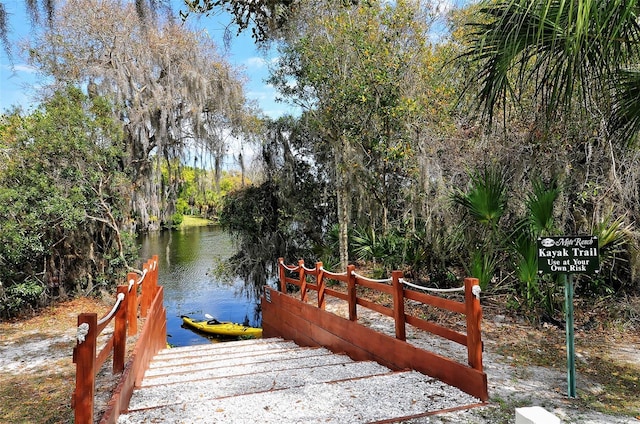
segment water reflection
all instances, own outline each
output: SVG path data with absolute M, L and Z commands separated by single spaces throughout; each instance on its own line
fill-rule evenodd
M 224 281 L 216 277 L 213 272 L 219 262 L 230 257 L 234 252 L 230 237 L 215 226 L 193 227 L 177 230 L 159 232 L 142 236 L 139 241 L 141 258 L 146 258 L 155 254 L 159 254 L 159 284 L 164 286 L 165 303 L 167 310 L 167 330 L 169 343 L 175 346 L 183 346 L 208 343 L 208 339 L 204 336 L 182 327 L 181 315 L 188 315 L 197 319 L 204 319 L 204 314 L 210 314 L 219 320 L 243 323 L 253 326 L 260 326 L 261 318 L 258 309 L 259 300 L 253 295 L 251 290 L 246 291 L 242 280 L 236 278 L 231 281 Z

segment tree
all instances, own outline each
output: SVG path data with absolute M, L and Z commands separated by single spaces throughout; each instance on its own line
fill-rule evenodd
M 598 233 L 601 223 L 622 222 L 624 215 L 634 222 L 638 215 L 638 194 L 634 183 L 638 178 L 636 141 L 640 123 L 640 105 L 637 88 L 640 84 L 638 40 L 640 36 L 640 26 L 637 21 L 639 6 L 637 2 L 574 0 L 563 2 L 543 0 L 507 0 L 481 3 L 469 23 L 470 31 L 466 39 L 467 51 L 461 57 L 465 65 L 469 59 L 478 70 L 468 87 L 489 119 L 500 115 L 506 124 L 505 133 L 514 132 L 513 112 L 525 111 L 531 118 L 520 131 L 528 136 L 527 161 L 538 161 L 546 155 L 546 160 L 533 167 L 548 179 L 554 176 L 562 189 L 557 199 L 559 214 L 556 223 L 561 230 L 572 233 L 585 232 Z M 638 269 L 637 261 L 630 268 Z
M 320 131 L 323 142 L 329 146 L 332 155 L 340 232 L 340 263 L 345 268 L 348 261 L 348 231 L 354 215 L 372 225 L 378 225 L 387 230 L 391 208 L 403 209 L 403 195 L 408 184 L 410 167 L 407 162 L 413 153 L 411 138 L 415 125 L 424 118 L 426 96 L 421 94 L 432 54 L 428 40 L 427 13 L 419 2 L 402 1 L 391 4 L 376 1 L 358 5 L 346 5 L 336 8 L 333 2 L 310 2 L 299 13 L 301 21 L 297 20 L 286 45 L 282 49 L 281 62 L 272 74 L 271 80 L 284 97 L 303 107 Z
M 266 120 L 261 154 L 263 162 L 263 180 L 229 193 L 225 198 L 220 218 L 221 226 L 235 238 L 238 245 L 238 253 L 229 260 L 233 268 L 244 280 L 253 284 L 259 291 L 277 269 L 276 258 L 281 257 L 296 258 L 313 256 L 314 248 L 323 243 L 323 234 L 327 226 L 334 222 L 331 196 L 327 192 L 327 170 L 321 165 L 317 167 L 309 157 L 321 158 L 309 152 L 319 146 L 313 142 L 317 136 L 304 125 L 304 118 L 283 117 L 275 121 Z
M 282 27 L 295 12 L 299 1 L 294 0 L 184 0 L 185 9 L 180 11 L 181 18 L 186 21 L 190 14 L 203 14 L 207 16 L 218 14 L 224 11 L 228 12 L 232 17 L 230 24 L 235 24 L 240 32 L 251 28 L 254 39 L 258 42 L 268 41 Z M 52 0 L 25 0 L 24 4 L 33 24 L 37 25 L 43 23 L 42 14 L 46 14 L 46 24 L 51 26 L 56 10 L 56 2 Z M 133 3 L 138 16 L 142 22 L 147 22 L 161 11 L 170 9 L 168 0 L 134 0 Z M 9 27 L 9 19 L 4 2 L 0 2 L 0 43 L 10 55 L 11 47 L 8 39 Z
M 55 78 L 54 86 L 69 84 L 86 85 L 90 95 L 101 95 L 112 99 L 114 116 L 122 123 L 125 133 L 123 167 L 130 175 L 134 188 L 131 198 L 132 208 L 141 229 L 153 229 L 168 221 L 175 210 L 177 195 L 177 180 L 171 177 L 163 187 L 161 176 L 153 173 L 152 160 L 163 161 L 171 169 L 173 158 L 180 157 L 191 143 L 204 139 L 206 148 L 215 151 L 220 140 L 210 136 L 212 127 L 218 122 L 227 127 L 237 121 L 237 116 L 244 111 L 244 97 L 240 80 L 233 69 L 218 55 L 211 40 L 201 33 L 196 33 L 169 20 L 158 19 L 153 25 L 141 21 L 134 6 L 117 0 L 89 1 L 70 0 L 57 10 L 52 27 L 34 41 L 30 48 L 30 59 L 42 72 Z
M 180 13 L 184 21 L 192 13 L 209 16 L 226 11 L 233 17 L 233 22 L 238 28 L 238 32 L 251 28 L 253 38 L 258 42 L 265 42 L 272 38 L 278 31 L 284 27 L 299 6 L 300 0 L 184 0 L 187 10 Z

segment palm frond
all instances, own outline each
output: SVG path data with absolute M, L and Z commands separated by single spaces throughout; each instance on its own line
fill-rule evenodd
M 479 280 L 479 284 L 482 290 L 486 290 L 494 275 L 497 262 L 497 258 L 494 254 L 478 250 L 474 250 L 469 257 L 471 262 L 467 271 L 469 275 Z
M 544 105 L 548 115 L 570 109 L 576 94 L 586 100 L 603 96 L 611 76 L 615 71 L 637 57 L 640 29 L 637 19 L 639 10 L 638 1 L 598 0 L 508 0 L 504 1 L 485 1 L 481 6 L 476 21 L 470 24 L 471 32 L 468 38 L 468 49 L 460 58 L 480 64 L 477 76 L 470 84 L 479 84 L 478 97 L 479 104 L 490 118 L 501 100 L 511 93 L 521 93 L 528 87 L 533 87 L 537 98 Z
M 353 231 L 353 234 L 350 238 L 352 250 L 358 260 L 376 260 L 376 251 L 377 243 L 375 230 L 371 228 L 363 229 L 358 228 Z
M 631 140 L 633 135 L 637 133 L 640 129 L 640 69 L 636 68 L 628 68 L 617 72 L 612 81 L 613 112 L 608 126 L 611 131 L 620 131 L 621 137 L 625 140 Z
M 593 234 L 598 237 L 598 244 L 601 254 L 605 251 L 612 253 L 619 253 L 623 251 L 624 247 L 633 237 L 633 226 L 629 224 L 624 224 L 624 217 L 620 217 L 615 219 L 610 215 L 608 215 L 593 227 Z
M 453 202 L 464 208 L 476 221 L 493 229 L 495 227 L 507 208 L 507 191 L 506 178 L 503 171 L 496 168 L 490 168 L 488 167 L 481 171 L 475 171 L 470 175 L 471 181 L 469 190 L 466 193 L 459 190 L 455 192 L 452 197 Z
M 561 191 L 555 180 L 550 183 L 548 187 L 541 180 L 535 179 L 532 184 L 532 191 L 528 196 L 526 202 L 527 209 L 529 214 L 528 218 L 532 231 L 536 236 L 551 233 L 553 229 L 553 210 L 554 204 Z

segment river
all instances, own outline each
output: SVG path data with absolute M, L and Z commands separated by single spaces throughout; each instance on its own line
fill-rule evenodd
M 209 314 L 221 321 L 230 321 L 248 324 L 252 326 L 260 326 L 261 317 L 258 311 L 259 300 L 243 293 L 244 282 L 238 278 L 228 281 L 216 277 L 212 271 L 218 262 L 230 257 L 234 252 L 230 237 L 218 228 L 213 226 L 200 226 L 174 230 L 167 230 L 142 236 L 138 241 L 140 258 L 145 260 L 155 254 L 159 255 L 159 274 L 158 283 L 164 287 L 164 300 L 167 311 L 167 328 L 168 342 L 173 346 L 184 346 L 208 343 L 218 341 L 182 327 L 181 315 L 188 315 L 196 319 L 204 319 L 204 314 Z

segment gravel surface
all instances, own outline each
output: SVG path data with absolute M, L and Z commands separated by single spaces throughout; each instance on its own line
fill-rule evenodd
M 273 362 L 269 353 L 257 354 L 227 352 L 233 357 L 229 360 L 199 362 L 203 371 L 193 370 L 186 376 L 176 369 L 172 368 L 180 378 L 167 384 L 153 385 L 173 376 L 145 376 L 145 388 L 134 392 L 129 413 L 120 417 L 119 423 L 163 422 L 178 423 L 366 423 L 418 415 L 445 409 L 477 404 L 478 400 L 452 387 L 414 371 L 394 372 L 374 362 L 354 362 L 344 355 L 332 354 L 325 349 L 303 348 L 290 348 L 291 353 L 299 356 L 298 360 Z M 216 354 L 214 347 L 207 351 L 200 351 L 210 356 Z M 273 349 L 279 349 L 275 340 L 268 343 Z M 182 354 L 191 355 L 188 349 L 179 348 Z M 156 370 L 164 367 L 153 365 Z

